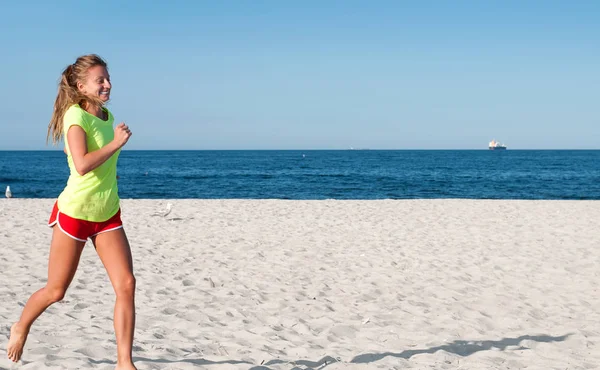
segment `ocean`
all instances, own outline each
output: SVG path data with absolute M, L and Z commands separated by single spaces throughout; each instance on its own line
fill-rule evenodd
M 118 166 L 119 196 L 124 199 L 176 199 L 189 198 L 212 199 L 295 199 L 302 200 L 335 199 L 425 199 L 448 198 L 484 199 L 600 199 L 600 150 L 512 150 L 500 151 L 478 150 L 305 150 L 175 151 L 124 151 L 120 155 Z M 65 186 L 69 174 L 65 154 L 61 151 L 0 151 L 0 188 L 3 192 L 8 184 L 16 198 L 56 198 Z

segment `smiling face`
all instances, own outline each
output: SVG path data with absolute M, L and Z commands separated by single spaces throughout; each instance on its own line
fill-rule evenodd
M 77 87 L 84 95 L 93 97 L 103 102 L 107 102 L 110 98 L 110 93 L 111 89 L 110 76 L 106 68 L 100 65 L 96 65 L 88 69 L 87 74 L 84 81 L 77 82 Z

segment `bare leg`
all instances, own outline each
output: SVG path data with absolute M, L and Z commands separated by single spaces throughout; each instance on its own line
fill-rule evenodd
M 14 362 L 18 362 L 21 357 L 28 333 L 33 323 L 50 305 L 63 299 L 65 293 L 75 274 L 79 261 L 85 243 L 72 239 L 55 226 L 53 229 L 53 233 L 49 257 L 48 270 L 48 279 L 46 285 L 31 296 L 27 302 L 24 308 L 19 321 L 12 326 L 7 351 L 8 358 Z
M 106 269 L 116 295 L 116 299 L 114 311 L 114 326 L 117 344 L 117 365 L 116 370 L 127 370 L 136 369 L 132 360 L 132 345 L 134 336 L 135 318 L 135 305 L 134 301 L 135 291 L 135 278 L 133 274 L 133 267 L 130 246 L 123 228 L 99 234 L 92 238 L 98 254 L 102 262 Z

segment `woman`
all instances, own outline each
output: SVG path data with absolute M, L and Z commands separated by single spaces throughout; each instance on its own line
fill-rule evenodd
M 135 284 L 130 246 L 121 222 L 116 170 L 118 155 L 131 136 L 131 130 L 122 122 L 113 129 L 113 115 L 104 106 L 110 97 L 111 85 L 106 62 L 96 55 L 86 55 L 80 57 L 63 71 L 58 93 L 54 105 L 54 112 L 48 128 L 48 139 L 51 135 L 54 145 L 64 138 L 70 174 L 67 184 L 54 206 L 49 223 L 53 230 L 48 266 L 48 277 L 46 285 L 31 296 L 27 302 L 18 321 L 12 326 L 7 350 L 8 358 L 15 362 L 20 360 L 31 325 L 50 305 L 63 299 L 65 293 L 75 274 L 81 254 L 87 239 L 91 239 L 102 262 L 106 269 L 116 295 L 114 314 L 114 326 L 117 343 L 117 370 L 136 369 L 132 360 L 132 346 L 135 322 L 135 306 L 134 302 Z

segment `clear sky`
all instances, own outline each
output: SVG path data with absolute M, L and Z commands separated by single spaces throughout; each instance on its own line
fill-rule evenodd
M 505 143 L 512 149 L 600 149 L 600 105 L 597 100 L 600 86 L 600 1 L 548 1 L 227 1 L 1 1 L 0 5 L 1 86 L 0 150 L 53 148 L 44 141 L 61 71 L 81 54 L 97 53 L 107 60 L 114 85 L 109 106 L 117 121 L 126 121 L 134 133 L 125 149 L 345 149 L 349 147 L 379 149 L 485 149 L 492 138 Z

